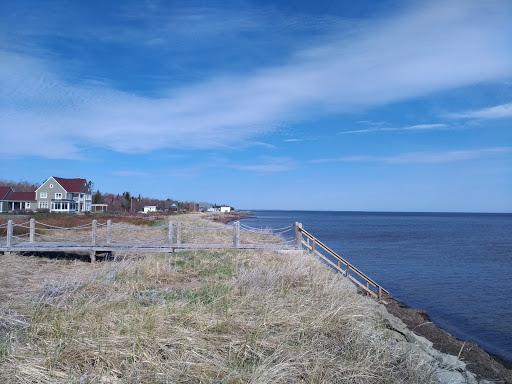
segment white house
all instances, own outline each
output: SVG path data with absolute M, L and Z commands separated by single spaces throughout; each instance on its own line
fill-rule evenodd
M 34 191 L 27 192 L 23 191 L 17 192 L 9 187 L 0 187 L 0 212 L 21 211 L 28 211 L 47 210 L 51 212 L 87 212 L 91 211 L 92 198 L 91 185 L 87 180 L 80 178 L 74 178 L 70 179 L 57 177 L 52 176 Z
M 144 206 L 143 211 L 146 214 L 152 212 L 156 212 L 157 210 L 157 206 Z
M 232 211 L 232 207 L 228 206 L 219 206 L 215 205 L 207 209 L 207 212 L 228 213 Z

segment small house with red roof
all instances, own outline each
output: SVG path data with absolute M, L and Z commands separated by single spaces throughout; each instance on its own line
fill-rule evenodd
M 0 212 L 23 211 L 31 210 L 35 210 L 37 206 L 36 198 L 35 192 L 18 192 L 14 191 L 11 187 L 0 186 Z
M 10 187 L 6 186 L 0 186 L 0 212 L 7 212 L 8 210 L 8 205 L 7 196 L 14 190 Z

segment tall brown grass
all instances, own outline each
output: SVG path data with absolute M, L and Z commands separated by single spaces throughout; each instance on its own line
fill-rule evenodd
M 210 383 L 429 383 L 433 381 L 430 367 L 400 343 L 395 343 L 381 324 L 375 302 L 358 294 L 354 287 L 310 257 L 259 251 L 191 251 L 165 255 L 154 255 L 143 258 L 123 258 L 121 262 L 93 264 L 4 255 L 0 275 L 0 383 Z

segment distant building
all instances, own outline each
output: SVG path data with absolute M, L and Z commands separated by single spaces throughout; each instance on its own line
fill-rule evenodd
M 51 212 L 62 212 L 66 213 L 83 212 L 90 212 L 92 203 L 92 193 L 89 182 L 82 178 L 74 178 L 70 179 L 51 176 L 40 187 L 36 189 L 37 209 L 42 210 L 48 209 Z
M 61 212 L 66 213 L 87 212 L 91 211 L 92 197 L 90 185 L 85 179 L 79 178 L 70 179 L 51 176 L 43 184 L 34 191 L 28 192 L 18 192 L 9 187 L 0 187 L 0 212 L 25 211 L 47 210 L 51 212 Z
M 108 208 L 108 204 L 91 204 L 91 212 L 94 213 L 103 213 L 107 212 Z
M 152 212 L 157 212 L 157 206 L 144 206 L 143 211 L 146 214 Z
M 207 209 L 207 212 L 228 213 L 230 212 L 234 209 L 232 207 L 223 205 L 219 206 L 215 205 Z
M 29 210 L 34 210 L 37 206 L 35 195 L 35 192 L 18 192 L 14 191 L 11 187 L 0 187 L 0 212 L 24 211 Z

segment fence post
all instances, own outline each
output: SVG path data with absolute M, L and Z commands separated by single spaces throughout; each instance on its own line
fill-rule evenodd
M 181 244 L 182 228 L 182 224 L 183 223 L 179 222 L 177 224 L 176 242 L 177 245 Z
M 298 249 L 302 249 L 302 235 L 301 231 L 302 227 L 302 223 L 296 222 L 295 223 L 295 233 L 296 245 Z
M 237 248 L 240 246 L 240 223 L 241 222 L 237 221 L 233 223 L 233 245 L 236 249 Z
M 112 241 L 112 222 L 109 218 L 109 220 L 107 220 L 107 244 L 109 244 L 110 245 Z
M 7 233 L 6 244 L 7 248 L 10 248 L 12 244 L 13 228 L 13 222 L 12 220 L 8 220 L 7 225 Z
M 173 243 L 173 234 L 174 230 L 173 226 L 173 222 L 169 220 L 168 227 L 168 241 L 169 245 L 172 245 Z
M 97 221 L 95 218 L 92 222 L 92 232 L 91 237 L 93 247 L 95 244 L 96 246 L 96 237 Z
M 32 243 L 35 241 L 35 220 L 36 219 L 32 218 L 30 220 L 30 229 L 29 238 L 29 242 Z

